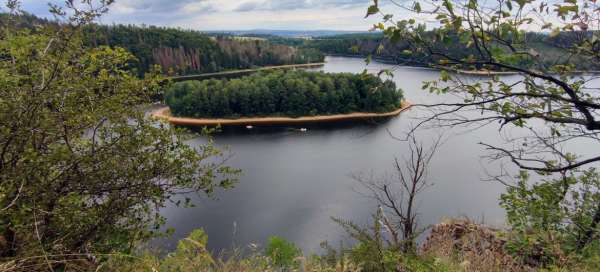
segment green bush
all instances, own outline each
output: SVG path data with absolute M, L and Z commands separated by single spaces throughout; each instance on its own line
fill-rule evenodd
M 301 250 L 297 246 L 290 242 L 280 237 L 276 236 L 272 236 L 269 240 L 266 248 L 265 253 L 271 259 L 273 264 L 278 267 L 289 268 L 293 267 L 297 265 L 296 258 L 301 256 Z
M 501 205 L 506 209 L 508 222 L 511 226 L 510 237 L 507 247 L 508 251 L 512 253 L 527 264 L 538 266 L 563 266 L 572 259 L 587 254 L 598 252 L 597 247 L 594 243 L 599 233 L 598 218 L 600 198 L 600 177 L 594 167 L 579 173 L 566 174 L 561 177 L 549 176 L 537 183 L 529 184 L 529 173 L 524 170 L 518 178 L 519 182 L 514 186 L 510 187 L 501 199 Z

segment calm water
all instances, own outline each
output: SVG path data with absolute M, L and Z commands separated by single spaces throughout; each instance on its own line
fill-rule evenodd
M 376 207 L 376 203 L 356 193 L 361 187 L 349 176 L 356 173 L 373 173 L 378 176 L 393 172 L 393 159 L 407 153 L 407 144 L 393 139 L 387 131 L 400 135 L 416 122 L 415 116 L 420 114 L 416 109 L 385 122 L 375 123 L 344 124 L 308 127 L 308 132 L 300 132 L 292 128 L 258 128 L 251 131 L 241 130 L 227 130 L 215 137 L 218 146 L 229 147 L 233 155 L 229 164 L 243 170 L 243 174 L 236 188 L 217 194 L 217 199 L 194 197 L 197 207 L 188 209 L 167 207 L 161 212 L 168 220 L 167 226 L 176 228 L 174 237 L 154 242 L 165 250 L 173 249 L 177 240 L 185 236 L 195 228 L 204 228 L 209 236 L 209 247 L 216 251 L 254 243 L 263 244 L 271 235 L 278 235 L 293 241 L 306 251 L 318 251 L 320 242 L 327 240 L 335 243 L 346 236 L 330 217 L 349 219 L 359 223 L 367 223 Z M 494 170 L 494 165 L 481 157 L 487 152 L 476 143 L 484 141 L 492 144 L 501 141 L 496 127 L 488 127 L 471 134 L 460 131 L 444 131 L 447 140 L 439 150 L 431 165 L 430 180 L 434 185 L 421 196 L 419 204 L 422 225 L 432 224 L 449 217 L 467 217 L 493 225 L 503 225 L 504 212 L 498 205 L 498 197 L 504 190 L 504 186 L 485 180 L 487 176 L 485 169 Z M 358 73 L 366 69 L 375 73 L 384 68 L 393 68 L 397 85 L 403 89 L 407 98 L 414 103 L 441 101 L 443 97 L 427 94 L 419 89 L 423 80 L 437 79 L 438 72 L 419 68 L 397 67 L 375 63 L 366 67 L 362 59 L 330 57 L 322 70 L 329 72 L 349 72 Z M 419 139 L 427 144 L 441 132 L 433 130 L 425 130 L 418 133 Z M 205 140 L 200 137 L 189 144 L 202 144 Z

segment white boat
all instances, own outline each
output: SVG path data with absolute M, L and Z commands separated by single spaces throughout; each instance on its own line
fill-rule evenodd
M 251 125 L 247 125 L 246 128 L 248 129 L 252 129 L 255 128 Z
M 300 131 L 302 132 L 306 132 L 309 130 L 306 128 L 301 128 Z

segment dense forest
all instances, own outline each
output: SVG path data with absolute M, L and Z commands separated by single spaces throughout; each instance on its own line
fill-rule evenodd
M 197 31 L 153 26 L 117 25 L 104 25 L 92 24 L 86 26 L 83 32 L 83 39 L 85 44 L 90 47 L 105 46 L 125 48 L 137 58 L 127 65 L 141 76 L 151 69 L 153 65 L 159 65 L 164 73 L 172 75 L 184 75 L 278 65 L 297 64 L 320 62 L 324 61 L 324 55 L 316 49 L 307 47 L 299 48 L 295 46 L 278 42 L 272 42 L 266 39 L 246 39 L 238 37 L 222 35 L 210 35 Z M 17 27 L 30 30 L 34 32 L 39 26 L 58 25 L 53 21 L 41 18 L 25 13 L 17 17 L 13 17 L 13 22 Z M 8 18 L 5 14 L 0 14 L 0 20 L 4 21 Z
M 154 64 L 160 65 L 164 71 L 174 74 L 181 75 L 251 68 L 261 66 L 310 63 L 323 61 L 324 57 L 318 50 L 311 48 L 300 48 L 279 44 L 275 44 L 263 39 L 244 39 L 226 36 L 210 36 L 198 31 L 150 26 L 116 25 L 111 26 L 99 25 L 91 25 L 85 32 L 87 42 L 94 46 L 101 45 L 117 46 L 122 47 L 133 53 L 140 62 L 133 64 L 140 72 L 146 72 Z
M 318 72 L 296 71 L 275 71 L 270 73 L 265 72 L 238 79 L 224 80 L 187 81 L 173 84 L 166 92 L 166 102 L 175 116 L 218 118 L 220 117 L 261 116 L 305 116 L 334 114 L 356 112 L 385 112 L 397 109 L 400 105 L 402 94 L 392 81 L 384 81 L 373 75 L 358 75 L 346 73 L 336 74 L 330 74 Z
M 438 64 L 442 57 L 425 52 L 408 52 L 409 46 L 406 40 L 391 41 L 381 33 L 370 33 L 368 34 L 350 34 L 326 37 L 320 37 L 310 40 L 306 40 L 299 47 L 316 49 L 325 54 L 331 55 L 354 56 L 364 57 L 369 56 L 376 59 L 397 64 L 424 66 L 432 64 Z M 579 70 L 600 69 L 597 64 L 582 60 L 576 55 L 571 55 L 567 50 L 590 36 L 592 32 L 573 31 L 575 32 L 562 32 L 556 35 L 532 32 L 526 33 L 523 44 L 527 45 L 532 53 L 546 66 L 551 66 L 557 64 L 574 64 Z M 456 35 L 448 34 L 444 41 L 436 43 L 433 47 L 439 51 L 448 53 L 453 56 L 466 58 L 470 55 L 477 55 L 476 47 L 466 47 Z M 516 65 L 522 67 L 530 67 L 535 63 L 541 63 L 536 59 L 519 58 L 511 62 Z M 496 44 L 495 49 L 506 51 L 510 49 Z M 479 67 L 464 67 L 474 69 Z M 434 34 L 425 33 L 430 36 Z M 296 42 L 289 42 L 290 45 Z

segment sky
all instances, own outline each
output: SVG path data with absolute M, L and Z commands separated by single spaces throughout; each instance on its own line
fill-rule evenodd
M 156 25 L 201 30 L 240 30 L 263 29 L 286 30 L 339 30 L 368 31 L 374 23 L 378 22 L 377 18 L 365 19 L 366 10 L 373 0 L 116 0 L 109 13 L 102 18 L 100 23 L 109 24 L 115 23 Z M 59 4 L 64 1 L 58 0 L 22 0 L 22 9 L 35 15 L 48 16 L 48 2 Z

